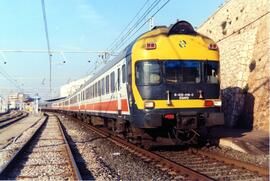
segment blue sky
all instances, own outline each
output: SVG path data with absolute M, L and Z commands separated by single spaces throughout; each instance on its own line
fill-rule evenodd
M 50 42 L 51 49 L 62 50 L 86 50 L 101 51 L 106 50 L 124 28 L 131 20 L 147 0 L 144 0 L 58 0 L 45 0 Z M 0 33 L 0 49 L 15 49 L 20 50 L 47 49 L 43 21 L 41 2 L 40 0 L 0 0 L 0 20 L 1 24 Z M 49 62 L 47 53 L 0 53 L 0 84 L 0 95 L 5 95 L 12 91 L 16 91 L 16 87 L 1 74 L 6 71 L 19 86 L 27 93 L 32 95 L 37 92 L 45 99 L 49 97 Z M 154 18 L 154 25 L 169 25 L 173 23 L 178 19 L 182 19 L 191 22 L 194 26 L 198 26 L 217 10 L 217 9 L 225 0 L 203 0 L 205 1 L 193 0 L 186 1 L 180 0 L 171 0 Z M 53 96 L 57 96 L 60 86 L 68 82 L 85 76 L 92 72 L 91 70 L 101 65 L 101 61 L 96 54 L 71 54 L 65 53 L 64 55 L 68 61 L 64 64 L 60 64 L 64 59 L 61 54 L 53 54 L 52 59 L 52 80 Z M 131 42 L 135 37 L 149 29 L 147 23 L 141 30 L 127 40 L 127 43 Z M 147 18 L 155 12 L 167 0 L 161 0 L 159 5 L 151 12 Z M 154 2 L 154 0 L 148 0 L 145 8 L 142 12 Z

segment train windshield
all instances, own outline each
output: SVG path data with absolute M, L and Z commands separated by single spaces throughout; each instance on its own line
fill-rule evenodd
M 164 70 L 165 78 L 165 82 L 169 84 L 182 83 L 197 83 L 201 82 L 201 66 L 202 66 L 201 62 L 197 61 L 166 61 L 164 64 Z
M 155 61 L 146 61 L 142 62 L 137 62 L 136 65 L 136 84 L 139 85 L 153 85 L 160 84 L 161 82 L 161 62 Z
M 204 71 L 206 76 L 205 78 L 207 83 L 218 83 L 219 75 L 219 66 L 218 62 L 212 62 L 208 61 L 204 63 Z
M 199 83 L 203 82 L 210 83 L 218 83 L 219 62 L 210 61 L 206 61 L 184 60 L 170 60 L 166 61 L 141 61 L 136 63 L 136 85 L 157 85 L 163 82 L 167 84 L 193 83 Z

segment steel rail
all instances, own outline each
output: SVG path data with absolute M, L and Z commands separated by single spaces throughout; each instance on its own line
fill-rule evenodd
M 83 125 L 87 128 L 98 134 L 103 137 L 116 144 L 131 152 L 131 149 L 133 153 L 136 152 L 143 157 L 149 158 L 150 159 L 162 168 L 163 167 L 165 167 L 169 169 L 186 177 L 186 179 L 197 180 L 204 180 L 206 181 L 211 180 L 215 180 L 214 179 L 207 176 L 189 168 L 182 165 L 178 163 L 172 161 L 164 157 L 139 147 L 119 137 L 113 135 L 103 130 L 101 130 L 88 124 L 82 122 Z
M 60 119 L 59 117 L 55 115 L 58 120 L 58 125 L 61 132 L 62 136 L 64 140 L 66 151 L 67 151 L 70 163 L 71 166 L 73 171 L 73 175 L 75 178 L 75 180 L 82 180 L 82 178 L 78 168 L 76 162 L 74 158 L 69 144 L 66 137 L 66 133 L 65 133 L 63 124 L 62 124 Z
M 0 121 L 0 129 L 1 129 L 10 125 L 28 116 L 28 113 L 24 113 L 21 115 L 20 113 L 19 117 L 17 114 L 16 117 L 10 118 L 6 120 L 2 121 Z
M 13 112 L 11 113 L 6 115 L 2 117 L 0 117 L 0 123 L 5 122 L 9 120 L 13 119 L 22 115 L 24 113 L 22 112 Z
M 36 136 L 45 125 L 48 119 L 48 115 L 45 115 L 46 117 L 42 124 L 38 127 L 36 131 L 31 135 L 27 142 L 23 144 L 23 145 L 20 149 L 16 151 L 8 162 L 1 168 L 0 169 L 0 180 L 4 180 L 7 178 L 5 178 L 10 170 L 12 170 L 17 163 L 17 161 L 28 147 L 30 146 L 30 144 Z
M 238 160 L 230 158 L 227 157 L 219 153 L 213 153 L 209 151 L 201 150 L 197 150 L 197 152 L 198 154 L 206 156 L 217 160 L 222 161 L 227 164 L 231 164 L 235 166 L 235 167 L 244 168 L 247 170 L 254 172 L 256 172 L 260 175 L 265 177 L 269 177 L 269 168 L 263 167 L 258 166 L 253 164 Z

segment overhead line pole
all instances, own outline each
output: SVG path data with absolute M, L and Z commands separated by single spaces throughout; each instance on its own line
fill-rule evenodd
M 50 96 L 52 96 L 52 86 L 51 88 L 52 84 L 51 86 L 52 82 L 52 56 L 50 48 L 49 35 L 48 31 L 47 22 L 46 15 L 45 4 L 44 0 L 41 0 L 42 5 L 42 9 L 44 22 L 45 30 L 47 45 L 49 60 L 49 70 L 50 68 L 49 73 L 50 75 L 49 80 L 50 92 Z

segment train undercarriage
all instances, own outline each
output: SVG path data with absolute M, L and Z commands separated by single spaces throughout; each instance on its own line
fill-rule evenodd
M 91 115 L 75 112 L 70 112 L 58 111 L 60 113 L 71 116 L 94 126 L 107 128 L 115 135 L 117 135 L 134 143 L 142 146 L 151 144 L 156 145 L 195 145 L 203 141 L 205 141 L 208 133 L 208 128 L 204 125 L 206 125 L 206 119 L 203 114 L 194 115 L 186 114 L 177 115 L 174 120 L 164 119 L 162 127 L 158 128 L 150 128 L 144 129 L 135 127 L 127 121 L 119 118 L 110 118 Z

